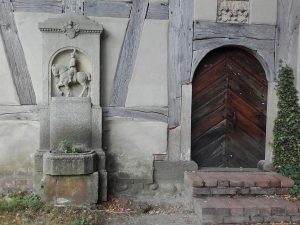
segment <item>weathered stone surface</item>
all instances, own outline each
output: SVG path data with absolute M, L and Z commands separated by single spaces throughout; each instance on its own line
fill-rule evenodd
M 56 97 L 58 98 L 53 98 L 50 107 L 50 149 L 52 150 L 56 149 L 60 141 L 66 140 L 71 143 L 78 144 L 83 144 L 90 147 L 91 141 L 91 102 L 90 98 L 64 98 Z
M 291 216 L 285 213 L 289 211 L 296 211 L 299 207 L 299 203 L 286 200 L 282 198 L 274 197 L 275 198 L 257 197 L 240 197 L 236 198 L 228 197 L 210 197 L 206 198 L 194 198 L 193 202 L 195 211 L 201 219 L 203 223 L 207 222 L 211 224 L 242 224 L 251 222 L 253 223 L 270 222 L 274 222 L 279 223 L 283 221 L 287 222 L 291 222 L 294 217 L 297 221 L 297 216 Z
M 264 160 L 260 160 L 262 161 L 259 161 L 257 166 L 258 168 L 259 169 L 265 172 L 270 172 L 274 171 L 273 164 Z
M 47 150 L 38 150 L 34 155 L 34 171 L 39 172 L 43 172 L 43 155 L 45 154 Z
M 247 0 L 241 0 L 243 1 L 235 0 L 218 0 L 218 5 L 217 20 L 218 22 L 237 23 L 248 23 L 249 21 L 249 1 Z
M 49 175 L 83 175 L 90 174 L 96 171 L 97 171 L 96 164 L 96 154 L 93 150 L 89 152 L 83 153 L 54 153 L 48 152 L 43 155 L 43 173 Z
M 99 186 L 98 188 L 99 192 L 99 196 L 98 200 L 101 202 L 103 202 L 107 201 L 107 185 L 108 181 L 107 176 L 107 172 L 104 170 L 100 170 L 99 173 Z
M 72 205 L 85 206 L 89 207 L 93 206 L 97 203 L 98 199 L 98 186 L 99 178 L 98 171 L 92 174 L 87 176 L 58 176 L 44 175 L 43 182 L 43 199 L 55 205 L 61 206 L 62 205 Z
M 273 195 L 275 194 L 282 195 L 288 192 L 289 189 L 293 186 L 294 182 L 290 179 L 273 172 L 225 172 L 199 171 L 195 172 L 185 172 L 184 177 L 184 181 L 187 195 L 191 197 L 191 196 L 195 196 L 199 197 L 217 195 L 249 195 Z
M 181 161 L 177 162 L 163 161 L 155 161 L 154 164 L 154 181 L 157 182 L 162 183 L 177 182 L 183 182 L 184 176 L 184 172 L 187 171 L 193 171 L 198 169 L 198 167 L 196 163 L 192 161 Z
M 43 172 L 40 172 L 34 171 L 33 178 L 33 189 L 34 193 L 38 194 L 36 195 L 42 196 L 43 192 L 43 191 L 42 187 L 41 182 L 43 178 Z

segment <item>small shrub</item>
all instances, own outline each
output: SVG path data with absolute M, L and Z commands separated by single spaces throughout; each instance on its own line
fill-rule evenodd
M 36 211 L 41 210 L 39 209 L 44 209 L 45 205 L 40 199 L 38 196 L 34 195 L 27 195 L 23 196 L 7 196 L 3 198 L 0 199 L 0 212 L 14 212 L 20 210 L 30 209 Z
M 94 225 L 87 220 L 89 219 L 84 218 L 83 219 L 79 219 L 75 221 L 74 225 Z
M 66 140 L 63 140 L 59 142 L 58 146 L 58 150 L 63 152 L 66 153 L 77 153 L 78 151 L 77 146 L 74 144 L 72 144 Z
M 282 174 L 291 178 L 295 181 L 295 186 L 291 193 L 295 196 L 300 197 L 300 109 L 298 101 L 298 93 L 295 87 L 294 82 L 294 77 L 292 69 L 288 66 L 281 66 L 279 72 L 279 80 L 277 84 L 278 108 L 278 113 L 277 117 L 275 121 L 273 133 L 274 135 L 274 140 L 273 144 L 274 150 L 274 161 L 273 161 L 276 171 Z

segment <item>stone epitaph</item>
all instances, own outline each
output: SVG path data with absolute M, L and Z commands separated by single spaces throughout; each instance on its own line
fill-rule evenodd
M 249 1 L 247 0 L 218 0 L 217 17 L 217 22 L 232 23 L 249 23 Z
M 97 202 L 106 201 L 107 195 L 107 173 L 105 169 L 105 154 L 102 149 L 102 110 L 100 104 L 100 36 L 103 30 L 101 25 L 84 16 L 70 13 L 57 18 L 47 20 L 39 24 L 39 28 L 43 35 L 43 100 L 40 109 L 41 124 L 40 129 L 40 148 L 35 155 L 35 178 L 34 187 L 36 192 L 46 201 L 56 205 L 75 205 L 93 207 Z

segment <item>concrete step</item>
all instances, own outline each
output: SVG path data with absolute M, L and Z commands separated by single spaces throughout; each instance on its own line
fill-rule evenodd
M 300 203 L 289 201 L 279 197 L 251 197 L 221 197 L 192 198 L 193 204 L 195 211 L 201 219 L 201 225 L 210 224 L 240 224 L 273 223 L 290 222 L 296 224 L 300 224 Z
M 237 195 L 245 195 L 249 196 L 256 195 L 282 195 L 288 193 L 289 189 L 294 186 L 294 181 L 288 178 L 273 172 L 246 172 L 248 171 L 242 172 L 241 171 L 235 172 L 234 171 L 228 172 L 198 171 L 192 171 L 190 172 L 185 172 L 184 177 L 184 181 L 187 195 L 191 197 L 213 196 L 216 195 L 228 195 L 232 196 Z

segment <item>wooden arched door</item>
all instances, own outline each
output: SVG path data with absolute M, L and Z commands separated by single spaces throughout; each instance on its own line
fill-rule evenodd
M 236 167 L 253 168 L 257 166 L 258 161 L 264 159 L 265 151 L 265 139 L 268 82 L 267 82 L 264 70 L 256 58 L 245 50 L 238 48 L 229 47 L 227 48 L 220 48 L 211 52 L 202 60 L 195 73 L 193 82 L 192 123 L 192 159 L 201 167 Z

